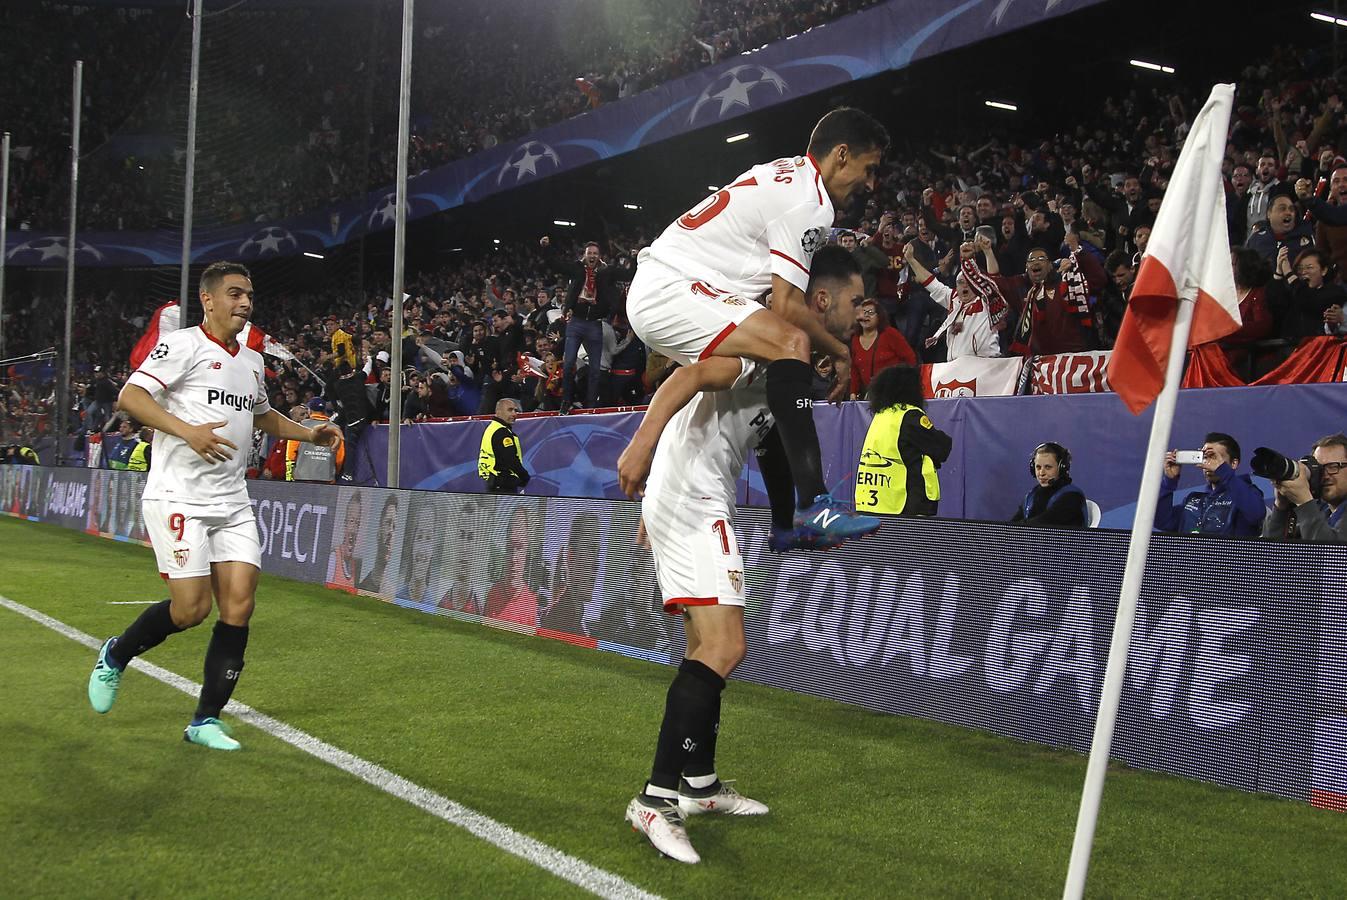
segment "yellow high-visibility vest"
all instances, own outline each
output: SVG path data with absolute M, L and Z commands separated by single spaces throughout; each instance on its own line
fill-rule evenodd
M 913 414 L 922 420 L 918 425 L 932 427 L 921 408 L 898 404 L 875 415 L 867 433 L 858 465 L 855 489 L 855 506 L 858 511 L 889 514 L 903 514 L 908 502 L 908 469 L 898 450 L 898 439 L 905 418 Z M 923 455 L 921 459 L 921 471 L 926 499 L 934 501 L 940 500 L 940 490 L 938 473 L 931 457 Z
M 492 439 L 497 430 L 505 429 L 510 432 L 510 436 L 505 440 L 514 440 L 517 449 L 518 457 L 522 462 L 523 456 L 522 443 L 516 435 L 502 423 L 493 419 L 488 425 L 482 436 L 480 447 L 478 471 L 479 475 L 484 481 L 489 480 L 491 476 L 500 474 Z

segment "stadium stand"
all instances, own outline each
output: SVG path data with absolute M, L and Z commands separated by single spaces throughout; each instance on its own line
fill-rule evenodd
M 1008 128 L 973 146 L 930 133 L 919 148 L 892 154 L 856 228 L 834 234 L 856 251 L 867 271 L 867 286 L 924 364 L 947 360 L 947 340 L 932 341 L 945 315 L 903 262 L 903 248 L 911 244 L 917 264 L 951 287 L 963 256 L 994 273 L 1013 310 L 998 347 L 1003 355 L 1052 352 L 1056 347 L 1019 342 L 1014 317 L 1036 280 L 1025 275 L 1030 249 L 1041 246 L 1052 263 L 1075 256 L 1086 278 L 1084 299 L 1055 288 L 1044 300 L 1078 305 L 1066 351 L 1110 349 L 1140 254 L 1199 96 L 1177 82 L 1173 90 L 1134 89 L 1081 111 L 1077 125 L 1050 133 L 1018 133 Z M 420 35 L 432 57 L 468 47 L 465 67 L 473 77 L 453 82 L 473 103 L 446 102 L 417 132 L 416 166 L 432 165 L 580 111 L 597 96 L 606 103 L 762 40 L 774 39 L 866 5 L 726 2 L 675 8 L 688 15 L 638 23 L 648 42 L 633 51 L 602 27 L 580 42 L 527 26 L 510 33 L 542 71 L 518 78 L 558 88 L 531 99 L 528 115 L 512 102 L 511 83 L 470 48 L 499 45 L 499 17 L 483 16 L 480 35 L 430 23 Z M 482 394 L 515 393 L 528 410 L 557 408 L 556 362 L 565 325 L 537 306 L 539 294 L 556 297 L 559 285 L 530 237 L 414 273 L 408 285 L 407 397 L 417 397 L 423 377 L 433 386 L 425 402 L 412 402 L 410 421 L 479 413 Z M 1297 201 L 1292 222 L 1331 215 L 1347 184 L 1325 194 L 1344 142 L 1342 105 L 1324 59 L 1307 49 L 1278 48 L 1243 72 L 1225 168 L 1232 245 L 1280 240 L 1279 223 L 1266 221 L 1267 197 L 1281 192 Z M 273 396 L 283 410 L 320 392 L 339 376 L 328 336 L 335 327 L 353 336 L 354 369 L 368 368 L 369 393 L 378 401 L 390 307 L 386 291 L 367 276 L 365 289 L 344 283 L 270 293 L 259 323 L 295 353 L 297 361 L 274 361 Z M 1283 265 L 1246 268 L 1242 286 L 1248 332 L 1233 337 L 1235 363 L 1241 383 L 1271 370 L 1315 331 L 1304 322 L 1325 318 L 1324 335 L 1341 334 L 1342 317 L 1332 295 L 1291 284 L 1297 273 Z M 84 398 L 89 370 L 98 363 L 124 379 L 124 355 L 152 312 L 144 298 L 114 287 L 79 297 L 73 397 Z M 56 6 L 81 33 L 121 27 L 138 50 L 150 54 L 176 39 L 162 12 Z M 18 156 L 11 222 L 38 221 L 61 206 L 60 172 L 47 151 Z M 54 393 L 40 363 L 12 371 L 5 395 L 5 431 L 28 439 L 52 411 Z M 56 319 L 36 314 L 48 298 L 11 291 L 8 346 L 33 351 L 59 342 Z M 89 226 L 166 220 L 149 194 L 117 193 L 116 179 L 89 179 L 114 193 L 89 201 Z M 269 198 L 265 217 L 324 198 L 275 173 L 258 175 L 258 190 Z M 287 88 L 304 93 L 329 84 L 335 94 L 304 110 L 345 109 L 340 76 L 317 57 L 295 68 L 308 76 Z M 51 86 L 29 78 L 20 85 L 43 100 L 21 106 L 34 133 L 60 134 Z M 647 219 L 638 230 L 610 237 L 603 250 L 612 260 L 633 255 L 664 223 Z M 154 89 L 143 81 L 122 85 L 104 115 L 147 116 L 138 95 Z M 287 31 L 305 21 L 306 10 L 258 11 L 284 52 Z M 51 45 L 24 46 L 27 73 L 56 61 Z M 1344 242 L 1326 220 L 1312 233 L 1330 257 Z M 21 30 L 34 8 L 19 3 L 0 12 L 5 25 Z M 625 372 L 647 368 L 638 347 L 623 343 Z M 647 376 L 633 392 L 629 378 L 621 402 L 640 401 L 655 386 Z M 576 71 L 578 58 L 593 90 L 579 91 L 559 73 Z M 1294 196 L 1297 178 L 1317 187 L 1326 203 Z M 498 335 L 492 312 L 509 306 L 515 319 Z M 369 182 L 387 180 L 387 161 L 370 160 Z M 433 66 L 426 96 L 458 97 L 435 80 Z M 335 16 L 321 27 L 336 30 L 357 27 L 350 16 Z M 170 102 L 155 111 L 167 122 L 178 112 Z M 289 190 L 261 190 L 280 176 Z M 635 54 L 622 60 L 611 55 L 619 44 Z M 295 171 L 316 168 L 299 153 Z M 489 128 L 473 110 L 493 110 Z M 95 118 L 95 129 L 109 130 L 108 120 Z M 634 73 L 634 86 L 613 73 Z M 1341 265 L 1327 281 L 1343 279 Z M 991 234 L 978 244 L 979 227 Z

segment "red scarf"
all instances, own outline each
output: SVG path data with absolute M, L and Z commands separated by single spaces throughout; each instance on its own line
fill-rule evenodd
M 597 266 L 591 266 L 585 265 L 585 282 L 584 287 L 581 293 L 581 297 L 591 301 L 596 299 L 596 274 Z

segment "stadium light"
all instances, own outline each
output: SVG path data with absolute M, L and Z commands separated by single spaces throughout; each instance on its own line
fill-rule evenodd
M 1141 68 L 1166 74 L 1174 74 L 1176 70 L 1172 67 L 1142 60 L 1135 59 L 1131 59 L 1130 64 L 1135 67 Z
M 1347 19 L 1340 18 L 1323 13 L 1314 12 L 1310 14 L 1310 18 L 1326 23 L 1344 27 L 1347 27 Z
M 1016 105 L 1004 102 L 991 100 L 985 100 L 984 102 L 987 107 L 1009 111 L 1016 111 L 1019 109 Z
M 623 208 L 630 210 L 641 210 L 642 208 L 640 205 L 628 203 L 624 203 Z
M 712 185 L 708 185 L 707 188 L 709 191 L 716 192 L 720 190 L 719 186 Z
M 576 223 L 572 221 L 562 220 L 558 219 L 553 221 L 553 224 L 558 226 L 575 227 Z
M 312 252 L 306 251 L 303 254 L 303 255 L 310 258 L 319 259 L 323 259 L 326 257 L 324 255 Z
M 730 136 L 725 139 L 725 143 L 736 143 L 747 139 L 750 137 L 750 133 L 745 132 Z
M 498 245 L 501 243 L 501 239 L 493 239 L 493 244 Z

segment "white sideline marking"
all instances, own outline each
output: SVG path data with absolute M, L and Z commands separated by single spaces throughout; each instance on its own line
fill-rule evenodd
M 650 893 L 614 874 L 601 869 L 514 830 L 508 826 L 408 780 L 380 766 L 345 751 L 232 699 L 224 710 L 239 719 L 369 784 L 565 880 L 601 897 L 617 900 L 663 900 L 658 895 Z M 56 619 L 0 595 L 0 605 L 93 650 L 97 650 L 103 642 Z M 194 697 L 200 692 L 200 685 L 158 666 L 136 659 L 129 665 L 153 678 Z
M 143 600 L 139 601 L 106 601 L 110 605 L 152 605 L 158 602 L 157 600 Z

